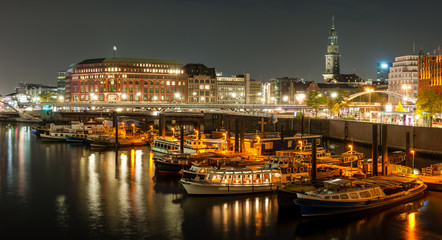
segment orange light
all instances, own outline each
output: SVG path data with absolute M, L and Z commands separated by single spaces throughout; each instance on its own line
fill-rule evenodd
M 410 153 L 414 154 L 415 152 L 416 151 L 412 149 L 411 148 Z
M 351 145 L 348 145 L 348 146 L 350 149 L 351 152 L 353 149 L 353 145 L 349 144 Z

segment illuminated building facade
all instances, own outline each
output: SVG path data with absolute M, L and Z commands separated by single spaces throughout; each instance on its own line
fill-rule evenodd
M 441 95 L 442 93 L 442 55 L 432 56 L 424 56 L 420 55 L 418 62 L 418 89 L 419 93 L 423 93 L 424 90 L 428 90 L 433 91 Z
M 184 67 L 184 71 L 188 77 L 188 103 L 216 103 L 216 73 L 215 68 L 208 68 L 202 64 L 186 64 Z
M 396 57 L 389 72 L 388 79 L 388 91 L 397 93 L 405 96 L 408 98 L 414 98 L 417 96 L 418 88 L 418 55 L 407 55 L 403 56 Z M 394 103 L 403 102 L 403 99 L 389 95 L 389 102 Z
M 244 75 L 239 75 L 228 77 L 221 76 L 217 76 L 217 103 L 236 104 L 242 104 L 246 103 L 246 94 L 247 90 L 246 88 L 247 84 L 250 80 L 250 74 L 246 74 Z
M 95 59 L 87 59 L 73 66 L 72 73 L 66 73 L 66 83 L 65 102 L 102 102 L 111 103 L 134 102 L 156 102 L 160 103 L 181 102 L 187 102 L 187 76 L 184 72 L 182 64 L 172 60 L 147 59 L 135 58 L 99 58 Z
M 249 104 L 262 104 L 263 102 L 263 85 L 261 81 L 250 79 L 250 81 L 246 82 L 246 103 Z

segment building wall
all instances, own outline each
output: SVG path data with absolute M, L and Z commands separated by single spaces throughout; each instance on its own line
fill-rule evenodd
M 72 73 L 66 75 L 66 97 L 69 102 L 155 102 L 161 103 L 178 102 L 187 102 L 187 75 L 183 73 L 182 65 L 174 61 L 167 60 L 145 59 L 121 58 L 111 58 L 109 59 L 96 59 L 86 60 L 76 65 L 73 69 Z
M 388 87 L 388 91 L 389 91 L 404 95 L 408 98 L 416 98 L 418 91 L 418 55 L 408 55 L 404 56 L 396 57 L 395 61 L 390 69 L 388 80 L 389 78 Z M 399 101 L 403 102 L 403 99 L 397 98 L 399 97 L 389 96 L 389 101 L 392 103 L 398 103 Z
M 238 104 L 242 104 L 246 103 L 246 77 L 242 76 L 233 76 L 229 77 L 217 76 L 216 90 L 217 92 L 217 100 L 216 98 L 217 103 Z
M 433 91 L 441 95 L 442 93 L 442 55 L 438 55 L 436 56 L 423 56 L 419 58 L 418 65 L 419 72 L 418 73 L 418 89 L 419 93 L 423 93 L 424 90 L 428 90 Z

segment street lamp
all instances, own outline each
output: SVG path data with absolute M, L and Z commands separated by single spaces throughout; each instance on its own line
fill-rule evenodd
M 408 98 L 408 90 L 411 90 L 412 86 L 408 84 L 404 84 L 403 83 L 402 88 L 405 92 L 405 96 L 404 100 L 405 102 Z
M 196 135 L 196 139 L 198 139 L 198 137 L 199 131 L 197 130 L 195 130 Z
M 412 174 L 414 174 L 414 162 L 415 150 L 413 149 L 411 149 L 410 152 L 412 155 Z
M 369 93 L 369 104 L 371 104 L 371 92 L 375 91 L 374 90 L 373 88 L 366 88 L 365 91 Z
M 172 136 L 173 138 L 175 135 L 175 128 L 173 126 L 171 129 L 173 133 Z
M 353 154 L 353 146 L 354 145 L 350 144 L 348 146 L 350 149 L 350 154 Z M 350 162 L 351 166 L 350 167 L 351 171 L 353 171 L 353 158 L 350 158 Z
M 334 100 L 338 95 L 336 92 L 332 92 L 331 95 L 331 96 Z
M 302 154 L 303 142 L 302 140 L 299 140 L 298 143 L 300 146 L 300 151 Z
M 180 99 L 181 95 L 178 91 L 176 94 L 175 92 L 175 98 L 177 102 L 178 100 L 176 99 Z
M 300 104 L 305 100 L 306 96 L 305 94 L 301 93 L 302 94 L 297 94 L 296 97 L 295 97 L 298 102 L 298 104 Z

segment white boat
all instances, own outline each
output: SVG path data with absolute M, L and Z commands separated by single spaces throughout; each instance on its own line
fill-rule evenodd
M 163 138 L 161 139 L 155 139 L 151 147 L 152 151 L 156 152 L 161 153 L 167 154 L 175 152 L 180 151 L 181 148 L 180 144 L 180 140 L 175 138 Z M 220 149 L 215 146 L 208 146 L 203 140 L 199 139 L 185 139 L 183 142 L 183 152 L 192 154 L 202 152 L 212 152 Z
M 244 194 L 275 191 L 278 187 L 282 185 L 281 180 L 281 174 L 279 170 L 257 170 L 253 171 L 250 169 L 222 169 L 220 170 L 213 170 L 209 171 L 204 179 L 181 179 L 180 181 L 186 191 L 190 195 L 223 195 Z

